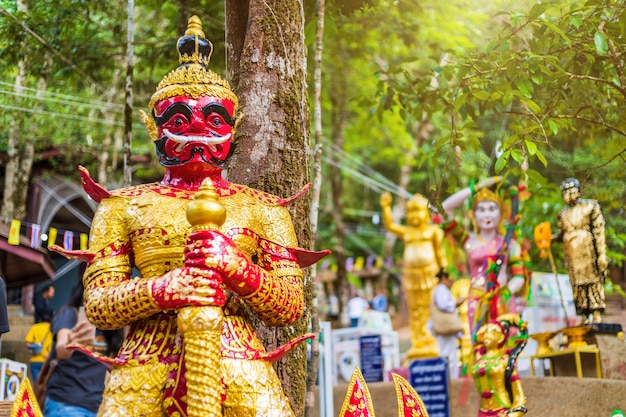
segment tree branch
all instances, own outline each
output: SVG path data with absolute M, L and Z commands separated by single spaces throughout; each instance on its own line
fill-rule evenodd
M 613 88 L 619 91 L 626 99 L 626 90 L 615 83 L 601 78 L 590 76 L 573 74 L 566 71 L 567 76 L 571 79 L 587 80 L 599 83 L 608 85 Z
M 604 120 L 600 121 L 593 119 L 579 116 L 575 115 L 554 115 L 553 118 L 568 119 L 572 119 L 586 122 L 597 125 L 602 126 L 622 136 L 626 137 L 626 131 L 620 129 L 612 125 L 605 122 Z
M 611 57 L 615 66 L 616 71 L 621 85 L 624 86 L 626 85 L 626 78 L 624 74 L 624 70 L 613 42 L 610 38 L 606 36 L 604 29 L 607 21 L 603 21 L 599 26 L 598 30 L 607 40 L 608 47 L 611 53 Z M 626 99 L 626 90 L 617 88 L 623 94 Z

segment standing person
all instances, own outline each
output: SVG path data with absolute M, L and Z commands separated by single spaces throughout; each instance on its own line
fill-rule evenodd
M 34 300 L 34 315 L 35 323 L 44 322 L 50 323 L 52 319 L 53 314 L 53 310 L 50 306 L 50 300 L 55 296 L 55 290 L 54 286 L 50 285 L 46 285 L 39 293 L 36 293 Z
M 107 369 L 104 364 L 87 354 L 87 350 L 108 357 L 117 354 L 117 347 L 110 343 L 113 339 L 98 331 L 94 332 L 93 326 L 86 320 L 79 321 L 79 310 L 83 305 L 84 288 L 81 281 L 73 291 L 68 302 L 55 314 L 51 326 L 55 348 L 51 352 L 51 359 L 56 361 L 55 369 L 47 384 L 47 392 L 43 412 L 46 417 L 95 417 L 102 401 Z M 83 351 L 75 351 L 67 348 L 71 345 L 81 345 Z
M 445 232 L 453 236 L 458 243 L 462 245 L 468 260 L 470 275 L 470 285 L 467 315 L 472 339 L 481 324 L 485 323 L 501 314 L 517 312 L 516 295 L 520 293 L 526 282 L 526 273 L 521 247 L 516 240 L 511 238 L 512 231 L 508 232 L 504 225 L 509 208 L 504 200 L 497 194 L 487 188 L 499 181 L 499 177 L 493 177 L 482 181 L 478 184 L 461 190 L 448 197 L 442 204 L 448 219 L 442 226 Z M 452 210 L 465 203 L 468 199 L 472 199 L 468 215 L 473 225 L 473 231 L 466 231 L 454 218 Z M 492 293 L 488 305 L 481 304 L 488 292 Z
M 573 292 L 576 313 L 583 317 L 583 325 L 590 322 L 601 323 L 601 315 L 606 306 L 605 302 L 604 283 L 608 266 L 605 241 L 605 223 L 600 206 L 596 200 L 580 199 L 581 193 L 580 182 L 574 178 L 567 178 L 561 184 L 562 197 L 567 206 L 559 212 L 557 225 L 558 233 L 553 239 L 562 243 L 565 255 L 565 260 Z
M 1 335 L 10 331 L 8 316 L 7 297 L 6 287 L 4 279 L 0 276 L 0 349 L 1 347 Z
M 388 303 L 386 294 L 384 288 L 378 287 L 376 289 L 376 295 L 372 299 L 371 303 L 373 311 L 386 312 L 388 308 Z
M 415 194 L 406 204 L 406 225 L 397 224 L 393 222 L 391 205 L 392 199 L 390 193 L 384 193 L 380 198 L 383 224 L 387 230 L 403 239 L 404 247 L 402 266 L 402 286 L 405 293 L 409 317 L 409 324 L 411 332 L 411 346 L 407 352 L 407 360 L 436 357 L 438 353 L 436 338 L 428 331 L 429 308 L 432 298 L 432 292 L 437 283 L 436 274 L 439 269 L 447 266 L 447 261 L 444 255 L 442 247 L 443 233 L 437 225 L 431 223 L 428 200 L 419 194 Z
M 46 321 L 42 321 L 32 325 L 25 338 L 26 344 L 30 354 L 31 354 L 29 365 L 31 375 L 31 379 L 33 382 L 37 380 L 37 377 L 49 353 L 50 353 L 53 342 L 53 338 L 51 330 L 50 322 Z
M 448 273 L 442 268 L 436 275 L 439 280 L 439 284 L 435 288 L 433 292 L 433 303 L 434 307 L 444 312 L 451 313 L 456 312 L 456 309 L 466 300 L 462 299 L 456 300 L 450 290 L 455 280 L 450 278 Z M 458 340 L 463 335 L 462 331 L 455 334 L 451 334 L 447 335 L 439 334 L 433 331 L 437 339 L 440 351 L 440 356 L 448 359 L 449 371 L 450 379 L 456 379 L 459 375 L 459 352 Z
M 369 302 L 364 298 L 361 290 L 358 290 L 355 296 L 350 299 L 347 306 L 348 312 L 348 316 L 350 320 L 350 327 L 358 327 L 359 320 L 363 315 L 369 308 Z

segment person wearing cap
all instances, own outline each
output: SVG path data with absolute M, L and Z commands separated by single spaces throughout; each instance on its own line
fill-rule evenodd
M 560 185 L 562 197 L 567 206 L 559 211 L 557 225 L 558 232 L 552 239 L 558 242 L 562 242 L 565 256 L 565 262 L 572 287 L 576 314 L 582 316 L 582 324 L 601 322 L 601 315 L 606 306 L 605 301 L 604 283 L 607 272 L 608 264 L 605 241 L 605 223 L 599 203 L 595 200 L 581 199 L 581 184 L 576 178 L 567 178 Z
M 302 335 L 272 352 L 267 352 L 253 326 L 253 320 L 260 320 L 267 326 L 291 326 L 303 317 L 305 304 L 303 267 L 313 264 L 328 253 L 307 251 L 299 248 L 291 218 L 285 206 L 296 197 L 284 199 L 241 185 L 229 183 L 222 174 L 234 150 L 233 134 L 237 125 L 238 100 L 227 82 L 208 68 L 213 45 L 204 36 L 200 19 L 194 15 L 184 36 L 177 41 L 181 65 L 167 74 L 159 84 L 149 103 L 149 114 L 143 113 L 142 118 L 152 138 L 158 160 L 165 169 L 164 178 L 157 183 L 139 185 L 110 192 L 95 183 L 83 168 L 81 174 L 85 190 L 100 204 L 93 220 L 88 252 L 64 252 L 89 261 L 85 274 L 85 310 L 90 321 L 101 329 L 128 327 L 129 331 L 118 356 L 108 363 L 113 367 L 98 416 L 188 416 L 192 384 L 195 389 L 211 388 L 216 395 L 204 396 L 207 415 L 242 416 L 295 416 L 271 362 L 279 359 L 299 342 L 314 335 Z M 204 380 L 189 380 L 190 372 L 209 367 L 206 362 L 186 362 L 192 352 L 178 320 L 188 307 L 217 307 L 223 320 L 215 354 L 209 353 L 213 361 L 217 356 L 217 369 L 209 369 L 210 377 L 217 375 L 218 386 L 208 386 Z M 200 188 L 211 185 L 226 213 L 223 225 L 191 232 L 185 211 Z M 140 276 L 133 278 L 135 268 Z

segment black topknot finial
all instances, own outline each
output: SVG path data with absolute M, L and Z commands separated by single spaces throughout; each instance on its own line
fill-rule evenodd
M 188 27 L 184 35 L 178 40 L 177 47 L 179 55 L 179 60 L 180 64 L 198 63 L 208 67 L 213 50 L 213 46 L 211 42 L 205 38 L 205 35 L 202 29 L 202 23 L 198 16 L 193 15 L 188 22 Z

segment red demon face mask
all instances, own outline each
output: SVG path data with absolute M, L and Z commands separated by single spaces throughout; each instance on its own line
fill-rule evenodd
M 228 161 L 234 150 L 233 137 L 233 129 L 235 124 L 234 111 L 234 104 L 231 100 L 205 96 L 196 99 L 178 96 L 163 100 L 155 103 L 153 114 L 158 131 L 158 139 L 154 142 L 159 162 L 166 167 L 172 167 L 185 165 L 208 164 L 221 169 L 226 168 Z

